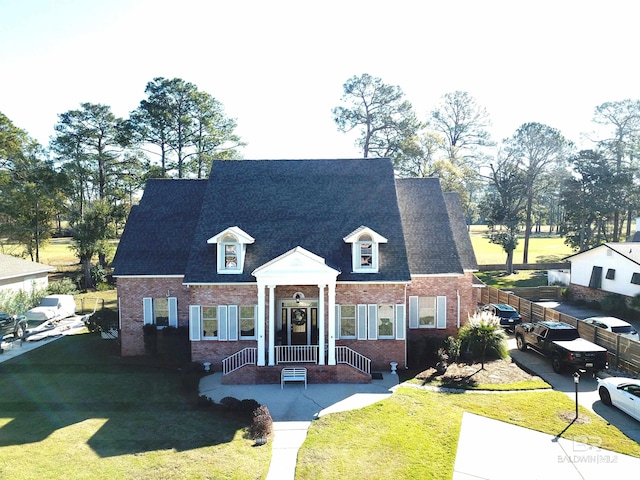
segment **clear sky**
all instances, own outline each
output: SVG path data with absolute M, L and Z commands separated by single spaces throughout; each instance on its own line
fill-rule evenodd
M 182 78 L 217 98 L 238 124 L 237 132 L 249 145 L 242 151 L 247 159 L 282 158 L 341 158 L 362 156 L 352 137 L 337 131 L 330 109 L 340 104 L 343 83 L 354 75 L 369 74 L 401 87 L 423 121 L 445 92 L 468 91 L 490 113 L 495 141 L 511 136 L 522 123 L 534 121 L 550 125 L 578 144 L 581 133 L 591 129 L 594 108 L 607 100 L 640 99 L 640 83 L 638 74 L 640 1 L 632 0 L 539 0 L 535 1 L 457 0 L 340 0 L 307 1 L 263 0 L 0 0 L 0 112 L 46 146 L 59 114 L 79 107 L 82 102 L 110 104 L 115 114 L 126 118 L 144 97 L 145 84 L 155 77 Z

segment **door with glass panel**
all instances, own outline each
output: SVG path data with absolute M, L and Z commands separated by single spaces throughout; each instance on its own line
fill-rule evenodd
M 281 313 L 281 320 L 278 333 L 282 345 L 318 345 L 317 302 L 310 301 L 297 303 L 293 302 L 282 302 Z

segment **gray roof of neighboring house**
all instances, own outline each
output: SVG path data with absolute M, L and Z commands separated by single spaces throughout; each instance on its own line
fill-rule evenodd
M 405 235 L 410 268 L 412 274 L 434 274 L 463 273 L 463 269 L 477 269 L 477 263 L 469 240 L 464 241 L 461 226 L 464 222 L 461 209 L 458 214 L 453 210 L 461 208 L 457 196 L 448 196 L 442 193 L 439 178 L 407 178 L 396 180 L 397 193 Z
M 55 271 L 55 267 L 50 266 L 40 263 L 30 261 L 15 257 L 10 255 L 0 254 L 0 279 L 9 279 L 22 277 Z
M 113 262 L 116 276 L 139 275 L 184 275 L 184 283 L 256 282 L 252 270 L 299 245 L 324 259 L 328 265 L 341 271 L 337 281 L 385 282 L 410 280 L 410 273 L 459 273 L 476 265 L 474 255 L 469 256 L 470 241 L 465 242 L 458 227 L 451 228 L 448 206 L 452 209 L 451 217 L 456 221 L 463 217 L 452 212 L 459 206 L 454 199 L 445 201 L 437 179 L 412 179 L 395 181 L 392 162 L 388 159 L 348 159 L 344 160 L 272 160 L 214 161 L 209 180 L 150 180 L 139 205 L 132 210 Z M 217 275 L 216 245 L 207 243 L 208 239 L 233 226 L 238 227 L 256 240 L 247 246 L 244 273 L 238 275 Z M 352 274 L 351 247 L 342 238 L 364 225 L 387 238 L 388 242 L 380 244 L 379 272 L 372 274 Z

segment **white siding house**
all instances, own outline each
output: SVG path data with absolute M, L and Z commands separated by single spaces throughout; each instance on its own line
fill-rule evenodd
M 640 294 L 640 242 L 621 242 L 619 243 L 606 243 L 590 250 L 573 255 L 566 259 L 571 262 L 571 284 L 598 289 L 606 292 L 615 293 L 631 297 Z
M 0 292 L 16 292 L 22 290 L 29 292 L 33 290 L 40 290 L 48 287 L 48 273 L 55 271 L 55 268 L 47 265 L 22 259 L 8 255 L 0 254 Z

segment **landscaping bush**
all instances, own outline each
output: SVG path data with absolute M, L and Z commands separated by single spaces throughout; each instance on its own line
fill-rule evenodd
M 627 312 L 627 306 L 625 300 L 621 295 L 615 294 L 610 294 L 601 299 L 600 306 L 602 311 L 610 315 L 624 317 Z
M 240 400 L 234 397 L 233 397 L 227 396 L 229 397 L 225 397 L 220 400 L 220 404 L 229 409 L 229 410 L 236 411 L 240 410 L 241 402 Z
M 78 291 L 76 284 L 68 277 L 65 277 L 60 280 L 50 282 L 47 289 L 48 294 L 68 294 L 75 295 Z
M 412 368 L 421 368 L 434 365 L 439 361 L 438 351 L 445 346 L 444 341 L 441 337 L 427 336 L 418 340 L 410 341 L 408 351 L 409 363 Z
M 253 411 L 253 416 L 250 431 L 251 438 L 256 440 L 261 439 L 265 439 L 272 433 L 273 421 L 267 406 L 261 405 Z
M 505 334 L 500 325 L 500 320 L 497 316 L 486 311 L 476 313 L 470 317 L 468 323 L 459 330 L 458 338 L 460 342 L 461 351 L 475 360 L 480 360 L 484 369 L 485 359 L 496 358 L 507 358 L 509 354 Z
M 33 290 L 32 292 L 28 293 L 23 290 L 15 291 L 0 291 L 0 311 L 13 315 L 19 315 L 23 314 L 30 309 L 38 305 L 40 301 L 46 294 L 46 290 Z
M 243 399 L 240 403 L 240 409 L 244 412 L 250 413 L 253 412 L 260 407 L 260 403 L 253 399 Z

